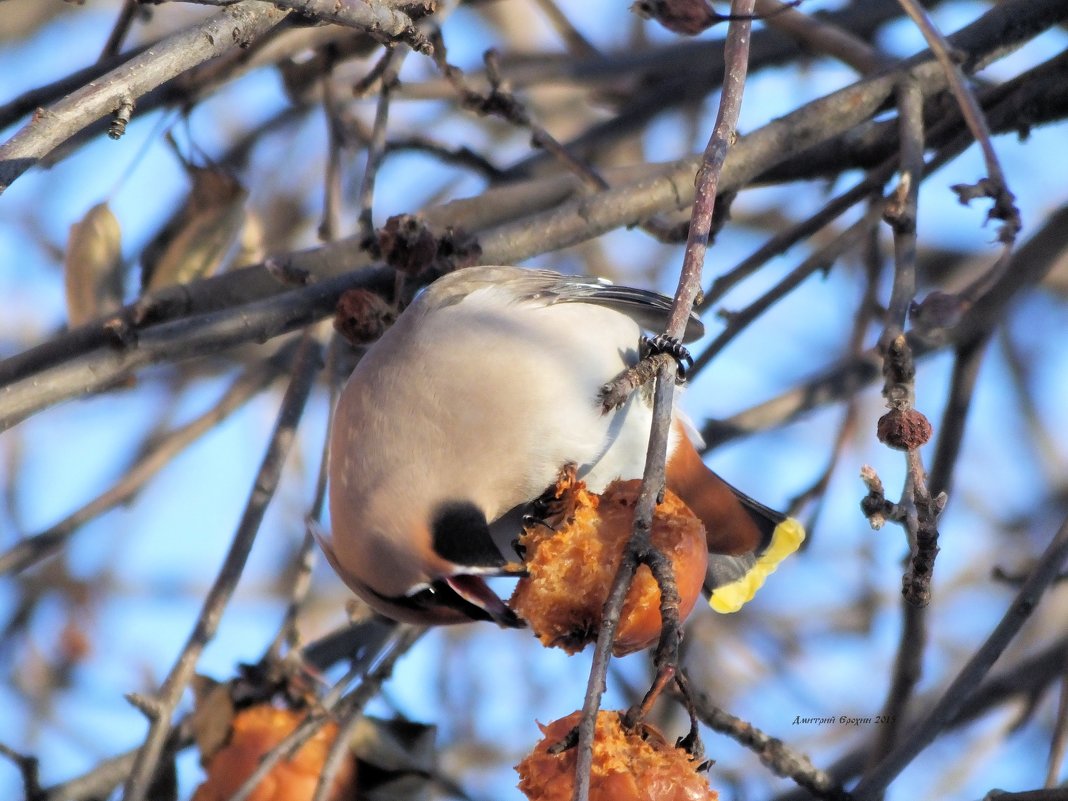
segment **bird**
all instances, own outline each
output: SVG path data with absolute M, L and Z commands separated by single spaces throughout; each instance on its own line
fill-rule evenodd
M 592 278 L 510 266 L 476 266 L 450 272 L 427 286 L 360 358 L 339 395 L 331 425 L 328 460 L 330 531 L 316 533 L 323 552 L 343 581 L 374 610 L 394 620 L 434 625 L 489 620 L 507 628 L 524 625 L 485 581 L 489 577 L 519 574 L 523 566 L 502 553 L 500 530 L 547 491 L 568 464 L 594 493 L 618 478 L 637 478 L 643 474 L 652 416 L 650 393 L 634 392 L 621 406 L 605 413 L 598 398 L 603 386 L 639 360 L 644 331 L 663 330 L 672 300 L 657 293 Z M 784 557 L 798 548 L 805 532 L 798 522 L 759 503 L 727 483 L 705 465 L 698 451 L 699 439 L 681 412 L 672 414 L 665 482 L 704 522 L 711 556 L 706 585 L 713 608 L 726 613 L 742 607 Z M 692 314 L 683 339 L 698 338 L 704 327 Z

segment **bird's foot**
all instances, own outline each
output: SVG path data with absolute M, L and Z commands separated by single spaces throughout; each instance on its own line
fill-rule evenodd
M 677 378 L 680 383 L 687 379 L 689 371 L 693 367 L 694 361 L 687 348 L 676 338 L 661 334 L 653 337 L 643 335 L 640 340 L 640 355 L 642 359 L 659 354 L 667 354 L 675 360 L 677 367 Z
M 522 520 L 524 528 L 534 525 L 546 527 L 552 531 L 556 531 L 573 517 L 576 504 L 575 491 L 584 485 L 577 477 L 576 464 L 568 463 L 561 468 L 556 482 L 545 490 L 538 498 L 531 502 Z

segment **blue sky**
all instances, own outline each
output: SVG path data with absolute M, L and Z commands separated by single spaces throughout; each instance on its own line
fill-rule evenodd
M 122 694 L 150 690 L 169 671 L 229 544 L 271 429 L 281 389 L 259 396 L 172 462 L 133 502 L 85 526 L 71 542 L 67 559 L 76 578 L 107 577 L 107 593 L 73 612 L 54 597 L 42 604 L 26 636 L 0 652 L 0 742 L 42 757 L 42 781 L 60 782 L 141 741 L 144 723 Z M 689 655 L 691 671 L 709 681 L 722 705 L 827 763 L 867 731 L 792 725 L 798 716 L 876 715 L 898 641 L 902 532 L 894 527 L 872 533 L 858 510 L 861 464 L 872 464 L 895 497 L 903 479 L 903 457 L 875 443 L 874 422 L 884 409 L 877 387 L 860 395 L 860 429 L 849 439 L 808 549 L 782 567 L 750 607 L 731 619 L 698 609 Z M 1001 341 L 996 339 L 980 374 L 951 502 L 942 523 L 929 650 L 918 692 L 934 698 L 1009 606 L 1011 590 L 988 579 L 991 566 L 1022 569 L 1061 522 L 1048 503 L 1049 481 L 1063 481 L 1067 441 L 1062 421 L 1068 363 L 1064 298 L 1039 290 L 1015 303 L 1004 335 L 1028 360 L 1027 390 L 1044 428 L 1042 453 L 1020 407 Z M 403 661 L 373 710 L 438 724 L 445 768 L 480 798 L 519 798 L 512 767 L 538 737 L 534 719 L 546 722 L 580 707 L 590 658 L 543 650 L 527 634 L 483 626 L 432 633 Z M 124 255 L 131 260 L 187 190 L 181 167 L 161 140 L 159 114 L 134 119 L 123 142 L 94 141 L 51 169 L 24 174 L 0 200 L 0 357 L 42 341 L 65 324 L 60 249 L 71 224 L 105 197 L 122 224 Z M 50 409 L 0 436 L 0 476 L 11 491 L 0 499 L 0 548 L 55 522 L 103 490 L 122 473 L 140 439 L 164 413 L 178 424 L 211 406 L 228 380 L 202 377 L 175 398 L 165 370 L 151 370 L 131 389 Z M 728 416 L 780 393 L 840 351 L 862 288 L 862 272 L 853 258 L 811 279 L 729 347 L 690 387 L 684 404 L 695 421 Z M 327 396 L 314 393 L 295 450 L 219 633 L 205 652 L 199 671 L 224 679 L 239 661 L 257 661 L 282 619 L 275 583 L 300 538 L 325 432 Z M 1018 710 L 1001 709 L 925 752 L 890 790 L 888 801 L 924 796 L 963 799 L 982 797 L 990 788 L 1021 789 L 1040 786 L 1056 701 L 1047 695 L 1022 731 L 1002 737 Z M 708 460 L 718 472 L 773 506 L 783 506 L 822 471 L 843 409 L 834 407 L 716 450 Z M 30 42 L 0 45 L 0 101 L 95 60 L 118 8 L 113 2 L 91 2 L 44 28 Z M 982 204 L 962 208 L 947 187 L 981 177 L 983 165 L 974 147 L 923 186 L 919 235 L 926 245 L 964 249 L 992 261 L 997 253 Z M 257 149 L 245 180 L 254 206 L 286 183 L 310 189 L 304 246 L 313 246 L 324 148 L 322 114 L 312 114 L 282 139 Z M 1002 136 L 996 145 L 1030 233 L 1044 213 L 1068 200 L 1063 124 L 1034 131 L 1026 143 Z M 231 134 L 288 102 L 274 73 L 256 73 L 223 90 L 174 130 L 208 154 L 219 152 Z M 741 129 L 750 130 L 798 103 L 853 80 L 848 70 L 817 60 L 803 76 L 785 68 L 761 72 L 748 84 Z M 437 193 L 475 194 L 480 183 L 412 155 L 389 159 L 379 184 L 375 219 L 417 207 Z M 770 779 L 751 754 L 724 738 L 708 736 L 713 782 L 725 799 L 762 797 L 787 785 Z M 57 634 L 72 617 L 93 645 L 50 711 L 30 708 L 28 690 L 57 655 Z M 599 243 L 621 276 L 638 281 L 656 266 L 681 262 L 681 250 L 653 243 L 640 231 L 618 231 Z M 302 628 L 309 639 L 344 620 L 345 589 L 322 563 Z M 452 60 L 472 68 L 499 33 L 460 9 L 444 24 Z M 734 205 L 736 217 L 783 205 L 798 216 L 817 207 L 829 187 L 804 186 L 746 192 Z M 622 41 L 630 21 L 619 3 L 591 2 L 573 10 L 581 30 L 604 48 Z M 1051 638 L 1068 616 L 1068 589 L 1061 587 L 1041 605 L 1014 650 L 1019 655 Z M 917 405 L 938 424 L 952 364 L 943 354 L 922 362 L 917 379 Z M 723 306 L 738 309 L 773 285 L 806 254 L 800 245 L 732 293 Z M 989 78 L 1003 77 L 1065 48 L 1068 36 L 1056 30 L 991 69 Z M 742 227 L 725 232 L 709 255 L 709 274 L 747 255 L 762 239 Z M 646 658 L 632 655 L 610 675 L 606 706 L 626 703 L 621 687 L 645 682 Z M 665 160 L 690 151 L 676 116 L 655 123 L 654 146 Z M 397 103 L 397 124 L 417 129 L 438 124 L 440 106 Z M 903 23 L 889 28 L 879 43 L 893 53 L 909 54 L 921 45 L 915 30 Z M 985 3 L 947 3 L 936 18 L 949 31 L 978 15 Z M 461 743 L 488 742 L 499 748 L 491 770 L 473 770 Z M 0 760 L 0 797 L 16 796 L 20 780 L 10 764 Z M 187 753 L 180 764 L 184 797 L 198 780 L 195 754 Z M 404 69 L 406 81 L 432 74 L 424 60 L 411 56 Z M 0 611 L 15 604 L 16 584 L 7 576 L 0 583 Z M 433 130 L 442 137 L 463 136 L 472 126 L 451 121 Z M 536 260 L 566 269 L 575 257 L 563 253 Z M 857 624 L 861 603 L 876 604 L 869 623 Z M 1031 515 L 1037 520 L 1010 534 L 1007 524 Z M 675 37 L 649 26 L 650 40 L 669 43 Z M 558 46 L 543 26 L 531 38 Z M 357 185 L 362 163 L 357 157 L 349 176 Z M 372 103 L 356 110 L 370 120 Z

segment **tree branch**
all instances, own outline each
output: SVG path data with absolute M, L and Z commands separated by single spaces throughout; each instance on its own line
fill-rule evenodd
M 961 709 L 997 659 L 1027 620 L 1047 588 L 1056 578 L 1068 557 L 1068 520 L 1066 520 L 1049 544 L 1007 611 L 992 633 L 959 673 L 921 722 L 910 730 L 895 748 L 871 770 L 854 790 L 852 796 L 857 801 L 869 801 L 878 797 L 889 784 L 912 760 L 946 728 Z
M 166 81 L 195 66 L 239 47 L 247 47 L 251 41 L 267 32 L 281 21 L 287 13 L 259 0 L 246 0 L 229 6 L 203 23 L 167 38 L 151 49 L 129 60 L 97 80 L 74 91 L 47 109 L 40 109 L 28 123 L 0 147 L 0 195 L 18 177 L 70 137 L 93 122 L 118 109 L 123 102 L 138 98 Z
M 641 489 L 634 510 L 634 527 L 604 608 L 579 729 L 573 801 L 588 801 L 596 720 L 612 645 L 624 601 L 635 571 L 640 563 L 650 564 L 652 518 L 656 502 L 663 492 L 677 366 L 673 361 L 661 365 L 657 373 L 653 405 L 653 419 Z M 735 139 L 747 71 L 754 0 L 734 0 L 725 46 L 725 79 L 715 125 L 694 180 L 694 202 L 683 265 L 664 335 L 681 342 L 694 303 L 701 290 L 701 276 L 718 190 L 728 151 Z M 676 609 L 674 625 L 669 627 L 669 619 L 662 609 L 663 630 L 656 652 L 655 661 L 659 679 L 666 668 L 677 669 L 679 630 Z M 661 588 L 666 583 L 653 571 Z
M 224 610 L 236 587 L 265 511 L 276 487 L 315 376 L 321 366 L 321 344 L 309 331 L 293 366 L 293 377 L 281 405 L 276 425 L 244 513 L 225 560 L 205 600 L 196 624 L 172 669 L 160 689 L 148 733 L 125 785 L 124 801 L 143 801 L 150 787 L 169 732 L 171 719 L 185 689 L 193 675 L 202 650 L 213 637 Z

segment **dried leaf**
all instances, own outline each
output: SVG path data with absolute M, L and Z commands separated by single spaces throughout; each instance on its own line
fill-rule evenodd
M 202 764 L 207 762 L 226 742 L 229 738 L 235 711 L 231 697 L 229 683 L 220 683 L 206 676 L 196 674 L 192 683 L 195 699 L 192 723 L 194 738 L 201 756 Z
M 359 798 L 369 801 L 424 801 L 431 797 L 432 779 L 437 773 L 435 742 L 436 731 L 434 727 L 402 720 L 386 720 L 363 716 L 359 721 L 349 741 L 350 748 L 359 761 L 358 782 Z
M 632 10 L 644 19 L 655 19 L 667 29 L 673 32 L 692 36 L 697 35 L 718 22 L 722 21 L 723 17 L 714 11 L 705 0 L 640 0 L 631 6 Z
M 238 250 L 233 260 L 233 267 L 237 268 L 264 262 L 267 256 L 266 239 L 266 230 L 261 216 L 250 208 L 244 216 L 240 233 Z
M 186 166 L 194 183 L 184 204 L 146 248 L 142 256 L 142 286 L 145 291 L 154 291 L 166 286 L 183 284 L 215 273 L 234 245 L 245 223 L 244 203 L 248 192 L 232 175 L 218 168 Z
M 174 753 L 166 753 L 159 763 L 148 790 L 147 796 L 155 801 L 177 801 L 179 794 L 177 771 Z
M 69 325 L 73 328 L 119 308 L 122 301 L 121 227 L 118 221 L 105 201 L 92 207 L 82 219 L 71 226 L 64 263 L 64 274 Z
M 295 249 L 303 231 L 307 227 L 308 215 L 302 197 L 295 194 L 279 193 L 270 197 L 258 212 L 261 218 L 265 238 L 264 248 L 267 253 L 278 253 L 287 252 Z
M 383 770 L 397 772 L 413 772 L 428 774 L 433 772 L 436 756 L 435 747 L 436 727 L 402 720 L 387 720 L 366 716 L 358 721 L 349 741 L 351 749 L 360 760 Z

